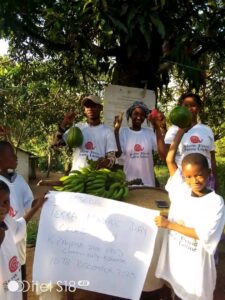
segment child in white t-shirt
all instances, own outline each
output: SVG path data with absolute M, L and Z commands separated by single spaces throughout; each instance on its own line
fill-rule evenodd
M 23 217 L 26 211 L 31 208 L 33 200 L 33 194 L 29 186 L 21 175 L 16 173 L 15 170 L 17 166 L 17 158 L 14 147 L 10 143 L 6 141 L 0 141 L 0 180 L 4 181 L 8 186 L 10 190 L 10 206 L 11 206 L 9 214 L 15 219 Z M 19 261 L 21 265 L 22 275 L 22 279 L 26 281 L 26 264 L 25 266 L 26 258 L 26 235 L 20 242 L 17 243 L 18 254 L 19 256 Z M 23 300 L 28 299 L 26 294 L 24 291 Z M 13 171 L 9 173 L 9 169 Z
M 21 265 L 19 259 L 18 251 L 16 246 L 17 242 L 21 241 L 24 237 L 26 233 L 26 224 L 36 212 L 43 204 L 45 200 L 44 198 L 37 200 L 33 208 L 28 211 L 23 218 L 20 218 L 16 220 L 12 218 L 9 214 L 10 208 L 10 197 L 9 199 L 10 191 L 8 185 L 4 182 L 0 180 L 0 299 L 9 300 L 22 300 L 22 291 L 23 287 L 21 275 Z
M 216 282 L 216 271 L 214 258 L 214 254 L 224 228 L 225 218 L 225 211 L 223 198 L 211 190 L 207 188 L 207 182 L 210 172 L 207 158 L 203 155 L 199 153 L 192 153 L 185 156 L 182 161 L 181 170 L 178 168 L 175 159 L 177 148 L 185 132 L 185 129 L 179 129 L 172 144 L 171 145 L 166 160 L 170 175 L 166 188 L 168 190 L 171 203 L 168 219 L 161 216 L 155 217 L 155 222 L 157 226 L 167 229 L 165 233 L 164 239 L 156 272 L 157 277 L 162 278 L 170 283 L 176 295 L 183 300 L 212 300 Z
M 127 122 L 130 118 L 132 122 L 130 127 L 121 128 L 122 119 L 115 118 L 114 131 L 118 150 L 116 154 L 117 158 L 123 155 L 124 161 L 124 171 L 126 175 L 126 180 L 131 181 L 137 178 L 140 178 L 145 186 L 155 187 L 154 163 L 153 160 L 153 152 L 159 151 L 158 152 L 162 160 L 164 160 L 166 155 L 166 150 L 163 137 L 160 128 L 158 119 L 151 119 L 155 130 L 155 133 L 152 128 L 142 128 L 142 124 L 147 118 L 150 111 L 146 105 L 141 101 L 136 101 L 126 110 Z
M 176 155 L 175 159 L 178 166 L 180 169 L 182 158 L 189 153 L 200 153 L 207 157 L 210 169 L 211 169 L 211 174 L 208 181 L 208 187 L 213 188 L 216 192 L 218 188 L 218 182 L 216 168 L 215 150 L 214 139 L 214 135 L 211 128 L 204 124 L 198 122 L 198 116 L 201 109 L 202 103 L 200 97 L 196 94 L 190 93 L 186 93 L 181 96 L 179 100 L 179 105 L 184 106 L 191 112 L 192 116 L 192 120 L 191 125 L 188 129 L 183 136 L 181 141 L 178 146 Z M 173 141 L 176 134 L 178 130 L 178 126 L 172 125 L 168 130 L 165 136 L 165 144 L 168 151 L 170 145 Z

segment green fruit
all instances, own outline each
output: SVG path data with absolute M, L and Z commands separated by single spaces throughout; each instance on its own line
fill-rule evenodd
M 67 136 L 67 145 L 71 148 L 75 148 L 81 146 L 83 142 L 83 135 L 80 129 L 81 128 L 79 128 L 75 126 L 74 128 L 74 126 L 70 128 Z
M 190 126 L 191 124 L 192 118 L 192 114 L 186 107 L 182 106 L 176 106 L 170 113 L 170 120 L 172 123 L 180 128 L 185 128 Z

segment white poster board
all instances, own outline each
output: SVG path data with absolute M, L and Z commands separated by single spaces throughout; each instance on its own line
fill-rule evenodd
M 155 240 L 157 232 L 157 228 L 154 223 L 154 217 L 160 213 L 156 211 L 117 201 L 84 194 L 64 192 L 51 192 L 42 210 L 39 227 L 34 259 L 33 272 L 33 282 L 41 284 L 46 283 L 70 285 L 75 285 L 79 288 L 110 295 L 131 299 L 139 299 L 150 263 L 153 253 Z
M 143 102 L 147 105 L 149 109 L 155 108 L 155 92 L 151 90 L 123 86 L 115 85 L 109 85 L 105 88 L 104 103 L 103 113 L 104 115 L 104 123 L 113 128 L 114 117 L 120 112 L 124 112 L 124 116 L 123 120 L 122 127 L 127 127 L 127 122 L 125 114 L 127 108 L 131 106 L 134 101 L 138 100 Z

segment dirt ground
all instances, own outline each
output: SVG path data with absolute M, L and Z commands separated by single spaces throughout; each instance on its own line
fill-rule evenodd
M 214 295 L 214 300 L 225 300 L 225 241 L 221 241 L 219 245 L 219 263 L 217 267 L 217 282 L 216 289 Z M 111 297 L 98 294 L 98 296 L 94 293 L 93 293 L 80 290 L 75 292 L 74 296 L 74 300 L 110 300 L 115 297 Z M 37 173 L 37 179 L 30 182 L 30 185 L 35 197 L 39 197 L 45 193 L 50 189 L 45 186 L 37 186 L 37 182 L 41 179 L 45 179 L 45 175 L 41 173 Z M 35 248 L 34 247 L 30 248 L 27 248 L 27 279 L 31 284 L 32 280 L 32 271 L 33 259 Z M 28 293 L 28 300 L 38 300 L 38 298 L 31 289 Z M 58 173 L 53 173 L 55 174 L 50 174 L 50 179 L 54 180 L 58 179 L 62 175 Z M 35 217 L 38 219 L 40 214 L 38 212 Z M 67 300 L 65 294 L 63 300 Z

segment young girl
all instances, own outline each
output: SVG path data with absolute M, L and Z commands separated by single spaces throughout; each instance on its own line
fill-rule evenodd
M 17 165 L 17 158 L 14 147 L 7 141 L 0 141 L 0 180 L 4 181 L 8 185 L 10 192 L 10 215 L 15 219 L 23 217 L 26 211 L 31 208 L 33 200 L 33 195 L 31 190 L 29 186 L 21 175 L 15 172 Z M 21 265 L 22 275 L 22 279 L 25 280 L 26 278 L 26 264 L 25 266 L 26 258 L 26 236 L 23 237 L 25 238 L 17 244 L 17 248 L 19 256 L 19 261 Z M 23 294 L 23 300 L 27 299 L 26 293 Z
M 0 181 L 0 299 L 9 300 L 22 300 L 21 264 L 20 266 L 18 251 L 16 246 L 17 242 L 21 241 L 24 237 L 26 232 L 26 224 L 43 204 L 46 199 L 38 199 L 35 204 L 33 208 L 28 211 L 23 218 L 15 220 L 8 214 L 10 210 L 10 203 L 9 196 L 10 192 L 9 188 L 5 182 Z
M 135 101 L 131 107 L 129 107 L 126 113 L 127 119 L 131 118 L 132 122 L 132 127 L 120 128 L 122 121 L 117 120 L 115 126 L 114 130 L 117 144 L 118 151 L 115 156 L 120 157 L 123 152 L 124 158 L 124 173 L 125 171 L 127 182 L 137 178 L 141 178 L 145 186 L 150 186 L 154 187 L 155 185 L 154 167 L 153 160 L 153 151 L 158 151 L 161 158 L 165 160 L 166 151 L 164 141 L 159 125 L 155 119 L 154 125 L 156 134 L 154 133 L 153 129 L 149 128 L 142 128 L 143 123 L 147 117 L 150 111 L 144 103 L 140 101 Z
M 207 188 L 207 182 L 210 172 L 207 158 L 203 155 L 199 153 L 192 153 L 187 155 L 183 158 L 181 166 L 182 170 L 178 169 L 175 159 L 176 152 L 179 144 L 185 132 L 185 129 L 179 129 L 175 137 L 174 141 L 171 145 L 166 160 L 170 175 L 166 188 L 168 190 L 171 203 L 168 219 L 161 216 L 155 218 L 155 222 L 157 226 L 167 229 L 165 233 L 164 239 L 156 272 L 156 276 L 164 279 L 170 283 L 176 295 L 183 300 L 212 300 L 216 282 L 216 271 L 214 257 L 214 253 L 219 242 L 223 229 L 225 221 L 225 211 L 223 198 L 211 190 Z
M 209 165 L 211 169 L 211 174 L 209 178 L 208 186 L 216 191 L 217 191 L 218 187 L 216 168 L 215 152 L 214 137 L 212 130 L 208 126 L 198 122 L 198 115 L 201 109 L 202 102 L 199 96 L 195 94 L 191 93 L 186 93 L 181 96 L 179 100 L 179 105 L 187 107 L 192 114 L 192 122 L 189 130 L 185 132 L 179 145 L 176 155 L 176 162 L 179 168 L 181 165 L 181 161 L 183 157 L 189 153 L 193 153 L 197 152 L 202 154 L 207 157 Z M 175 136 L 178 130 L 178 126 L 172 125 L 168 130 L 165 137 L 165 143 L 168 151 L 170 145 L 174 139 Z

